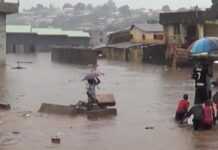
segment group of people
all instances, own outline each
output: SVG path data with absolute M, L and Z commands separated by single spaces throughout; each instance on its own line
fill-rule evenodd
M 184 94 L 183 99 L 179 101 L 176 112 L 175 119 L 177 121 L 182 124 L 185 120 L 193 115 L 193 120 L 192 118 L 193 125 L 193 129 L 195 130 L 210 129 L 216 124 L 217 114 L 218 102 L 217 104 L 216 96 L 214 96 L 213 101 L 209 100 L 208 100 L 201 104 L 196 104 L 192 107 L 189 109 L 190 104 L 188 98 L 188 94 Z M 217 92 L 215 95 L 218 94 Z

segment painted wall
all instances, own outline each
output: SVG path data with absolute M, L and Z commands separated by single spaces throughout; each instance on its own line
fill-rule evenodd
M 205 36 L 218 36 L 218 24 L 214 23 L 215 24 L 211 23 L 209 24 L 205 24 Z
M 131 42 L 139 43 L 152 44 L 161 44 L 165 43 L 165 36 L 163 32 L 145 32 L 136 28 L 133 28 L 130 32 L 130 33 L 132 36 Z M 160 39 L 154 37 L 159 35 L 159 36 L 163 36 L 163 39 Z
M 138 47 L 122 49 L 118 48 L 107 48 L 109 47 L 102 49 L 103 53 L 103 54 L 107 59 L 112 60 L 126 61 L 131 62 L 141 62 L 139 63 L 143 62 L 143 49 Z

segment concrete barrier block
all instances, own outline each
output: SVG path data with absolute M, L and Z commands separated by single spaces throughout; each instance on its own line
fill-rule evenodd
M 0 109 L 5 110 L 10 110 L 11 108 L 10 104 L 4 103 L 0 103 Z
M 115 99 L 113 94 L 98 94 L 97 97 L 97 99 L 100 105 L 108 107 L 106 106 L 115 106 L 116 104 Z
M 77 113 L 74 107 L 75 106 L 65 105 L 59 105 L 53 104 L 43 103 L 40 108 L 39 111 L 39 112 L 44 113 L 52 114 L 65 115 L 77 115 Z

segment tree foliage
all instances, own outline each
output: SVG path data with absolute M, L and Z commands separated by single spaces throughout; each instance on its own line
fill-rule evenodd
M 120 14 L 125 17 L 131 16 L 131 11 L 128 5 L 123 5 L 125 6 L 122 6 L 118 9 Z
M 212 0 L 212 8 L 218 8 L 218 0 Z
M 161 10 L 164 12 L 170 12 L 171 10 L 169 6 L 170 5 L 164 5 Z

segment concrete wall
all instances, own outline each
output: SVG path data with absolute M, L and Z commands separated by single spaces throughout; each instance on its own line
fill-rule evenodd
M 16 3 L 11 2 L 13 3 L 4 2 L 3 0 L 2 1 L 0 5 L 0 13 L 7 14 L 17 13 L 19 8 L 19 4 L 15 2 Z
M 162 64 L 166 63 L 165 55 L 166 49 L 166 45 L 151 45 L 153 46 L 149 45 L 151 46 L 147 46 L 143 48 L 143 61 L 147 63 Z
M 128 56 L 128 61 L 132 62 L 136 62 L 139 63 L 143 62 L 143 49 L 138 47 L 133 47 L 135 48 L 129 48 L 129 49 L 128 53 L 129 51 Z
M 106 58 L 110 60 L 116 60 L 123 61 L 127 61 L 127 55 L 126 57 L 127 49 L 113 48 L 108 47 L 106 48 L 105 48 L 102 50 L 103 54 L 105 57 Z
M 93 65 L 97 64 L 97 52 L 92 50 L 86 49 L 67 48 L 65 47 L 56 47 L 54 48 L 53 48 L 51 53 L 52 57 L 51 56 L 53 62 L 54 61 L 66 63 L 69 63 L 82 65 L 95 64 Z
M 139 47 L 125 48 L 117 48 L 107 47 L 102 50 L 103 54 L 106 58 L 106 59 L 113 60 L 123 61 L 134 62 L 142 62 L 143 60 L 143 49 Z
M 202 24 L 198 24 L 197 27 L 198 33 L 198 37 L 199 39 L 204 37 L 204 33 L 205 33 L 204 29 L 204 25 Z
M 35 52 L 36 50 L 36 34 L 18 34 L 8 33 L 7 36 L 7 52 L 10 53 L 18 53 Z
M 6 60 L 6 15 L 4 14 L 0 14 L 0 65 L 5 64 Z

